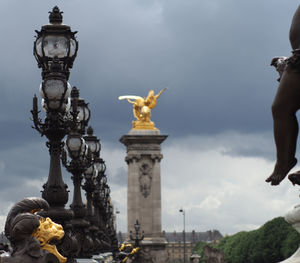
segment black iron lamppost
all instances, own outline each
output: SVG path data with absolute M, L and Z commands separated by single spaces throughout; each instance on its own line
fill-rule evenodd
M 185 263 L 186 261 L 186 240 L 185 225 L 185 211 L 182 207 L 179 211 L 179 212 L 183 213 L 183 234 L 184 250 L 183 254 L 184 262 Z
M 92 222 L 92 226 L 94 230 L 94 237 L 96 241 L 101 240 L 100 244 L 99 245 L 96 249 L 96 253 L 105 252 L 109 246 L 109 244 L 107 240 L 103 231 L 104 230 L 103 226 L 102 215 L 102 210 L 104 195 L 102 190 L 102 186 L 105 181 L 106 184 L 106 177 L 105 175 L 106 167 L 104 160 L 98 156 L 95 160 L 93 170 L 94 168 L 94 184 L 95 188 L 93 192 L 92 198 L 92 202 L 94 209 L 93 219 Z
M 85 208 L 82 201 L 81 192 L 81 182 L 83 178 L 82 174 L 86 168 L 85 166 L 89 165 L 91 161 L 88 155 L 88 148 L 84 140 L 79 133 L 74 132 L 70 132 L 66 141 L 66 147 L 68 153 L 71 158 L 70 162 L 67 161 L 66 152 L 64 152 L 62 159 L 63 163 L 66 168 L 72 175 L 74 186 L 74 190 L 73 201 L 71 207 L 74 213 L 74 219 L 84 218 L 85 214 Z
M 82 201 L 81 190 L 83 174 L 89 167 L 93 166 L 94 158 L 94 149 L 89 147 L 89 143 L 87 143 L 82 136 L 84 133 L 90 117 L 90 111 L 87 103 L 85 103 L 83 99 L 79 98 L 79 90 L 74 86 L 71 93 L 72 101 L 72 110 L 77 113 L 72 115 L 74 120 L 66 141 L 66 146 L 68 154 L 72 161 L 67 161 L 67 155 L 66 151 L 63 152 L 62 161 L 67 170 L 71 173 L 74 186 L 74 191 L 73 200 L 71 207 L 74 213 L 74 217 L 71 222 L 72 224 L 72 229 L 78 242 L 78 248 L 76 257 L 81 258 L 88 258 L 92 257 L 93 241 L 90 236 L 89 231 L 90 223 L 85 219 L 86 213 L 86 208 Z
M 63 163 L 67 170 L 72 174 L 72 178 L 74 186 L 73 203 L 72 201 L 71 208 L 74 213 L 74 217 L 71 221 L 72 227 L 72 231 L 75 236 L 78 243 L 78 247 L 76 257 L 81 258 L 87 258 L 92 256 L 90 252 L 93 246 L 92 241 L 88 234 L 87 230 L 89 226 L 89 222 L 84 219 L 86 213 L 86 209 L 82 201 L 81 190 L 81 184 L 83 177 L 82 175 L 86 168 L 90 166 L 92 162 L 92 160 L 88 151 L 88 147 L 85 142 L 81 135 L 76 131 L 71 131 L 68 136 L 66 143 L 67 151 L 71 159 L 70 163 L 67 161 L 66 152 L 64 152 L 63 157 Z
M 83 186 L 84 191 L 85 189 L 87 200 L 87 216 L 86 216 L 89 221 L 92 220 L 93 214 L 92 204 L 92 200 L 93 192 L 94 192 L 96 188 L 95 181 L 95 174 L 97 170 L 97 158 L 99 158 L 100 154 L 100 149 L 101 147 L 99 139 L 93 134 L 93 130 L 91 126 L 89 126 L 87 130 L 87 134 L 84 138 L 90 150 L 94 160 L 93 165 L 92 165 L 86 169 L 84 173 L 85 183 Z
M 70 84 L 67 82 L 69 77 L 69 70 L 72 66 L 76 56 L 78 48 L 78 43 L 75 37 L 76 32 L 72 32 L 69 26 L 62 24 L 62 13 L 56 5 L 49 16 L 49 24 L 42 26 L 41 31 L 36 31 L 37 35 L 34 45 L 34 55 L 40 68 L 42 68 L 42 75 L 43 81 L 41 85 L 40 91 L 42 98 L 42 105 L 47 114 L 43 123 L 39 116 L 39 112 L 37 104 L 37 97 L 34 95 L 32 113 L 33 117 L 34 127 L 41 135 L 45 135 L 49 141 L 45 144 L 49 147 L 50 157 L 50 169 L 48 179 L 43 187 L 42 196 L 50 205 L 50 210 L 46 211 L 42 216 L 48 216 L 55 221 L 64 224 L 65 221 L 71 219 L 73 214 L 71 210 L 66 210 L 64 207 L 68 200 L 68 193 L 67 186 L 62 179 L 60 159 L 63 145 L 62 139 L 69 131 L 69 120 L 66 113 L 70 105 Z
M 107 178 L 105 174 L 105 171 L 106 167 L 104 161 L 100 158 L 101 168 L 102 166 L 102 171 L 99 171 L 97 176 L 96 178 L 97 180 L 96 189 L 94 193 L 93 203 L 95 208 L 95 216 L 96 214 L 98 229 L 99 227 L 98 235 L 102 242 L 102 248 L 101 252 L 106 252 L 110 251 L 111 247 L 111 239 L 108 234 L 107 227 L 107 217 L 106 213 L 107 201 L 107 196 L 109 196 L 110 191 L 107 185 Z
M 130 231 L 130 240 L 134 241 L 135 243 L 134 247 L 140 247 L 140 243 L 144 238 L 144 232 L 143 230 L 141 235 L 140 232 L 140 224 L 138 220 L 137 219 L 135 224 L 134 225 L 135 233 L 134 237 L 132 231 Z
M 108 214 L 107 221 L 107 225 L 108 233 L 110 238 L 111 244 L 111 248 L 112 252 L 117 252 L 118 250 L 118 242 L 116 229 L 115 220 L 113 205 L 112 204 L 110 196 L 108 200 L 109 200 L 107 210 L 107 216 Z
M 90 125 L 87 130 L 87 135 L 83 136 L 90 150 L 91 154 L 93 158 L 93 164 L 85 170 L 84 175 L 85 182 L 82 188 L 85 190 L 87 203 L 87 211 L 85 219 L 90 223 L 89 230 L 90 235 L 93 241 L 93 253 L 96 254 L 100 253 L 101 247 L 101 242 L 97 234 L 99 230 L 97 224 L 97 220 L 95 212 L 95 209 L 93 209 L 93 197 L 95 193 L 96 187 L 96 177 L 98 172 L 97 167 L 98 169 L 98 160 L 100 155 L 100 151 L 101 147 L 99 139 L 93 134 L 93 130 Z
M 101 190 L 103 182 L 104 181 L 106 180 L 105 171 L 106 171 L 106 167 L 105 163 L 102 158 L 101 159 L 98 155 L 95 160 L 93 170 L 94 168 L 94 182 L 95 188 L 92 197 L 92 202 L 94 209 L 95 225 L 99 226 L 100 224 L 100 205 L 102 202 Z

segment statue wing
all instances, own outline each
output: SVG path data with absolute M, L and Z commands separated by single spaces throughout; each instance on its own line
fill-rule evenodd
M 139 99 L 144 99 L 142 97 L 133 95 L 125 95 L 123 96 L 119 96 L 118 98 L 119 100 L 130 99 L 136 99 L 134 100 Z

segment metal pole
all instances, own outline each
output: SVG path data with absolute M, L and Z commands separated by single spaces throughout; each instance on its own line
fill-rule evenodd
M 116 208 L 115 215 L 115 229 L 117 233 L 118 220 L 117 222 L 118 216 L 119 213 L 120 215 L 120 210 L 119 212 L 118 208 Z
M 183 255 L 184 263 L 186 263 L 186 242 L 185 227 L 185 211 L 182 207 L 179 211 L 179 212 L 183 213 L 183 236 L 184 248 Z
M 186 263 L 186 242 L 185 227 L 185 210 L 183 210 L 183 224 L 184 228 L 183 233 L 184 249 L 184 263 Z

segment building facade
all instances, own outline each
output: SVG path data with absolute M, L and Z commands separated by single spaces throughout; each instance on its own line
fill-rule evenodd
M 180 263 L 184 262 L 183 259 L 184 251 L 183 232 L 168 232 L 162 231 L 167 243 L 166 247 L 170 263 Z M 219 241 L 223 237 L 221 233 L 217 230 L 211 230 L 204 232 L 198 232 L 194 231 L 190 232 L 186 232 L 186 262 L 189 262 L 191 255 L 192 257 L 194 246 L 195 248 L 196 243 L 200 241 L 210 243 Z M 127 233 L 118 232 L 118 239 L 120 243 L 125 242 L 127 237 Z

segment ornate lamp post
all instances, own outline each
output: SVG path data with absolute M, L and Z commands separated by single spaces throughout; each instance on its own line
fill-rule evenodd
M 42 105 L 47 114 L 44 123 L 39 117 L 39 112 L 37 104 L 37 97 L 34 95 L 32 113 L 33 117 L 34 127 L 41 135 L 45 135 L 49 141 L 46 144 L 49 149 L 50 155 L 50 167 L 48 179 L 43 187 L 42 196 L 50 205 L 50 209 L 42 216 L 48 216 L 55 221 L 64 224 L 65 221 L 71 219 L 73 214 L 71 210 L 66 210 L 64 207 L 68 200 L 68 193 L 67 186 L 62 179 L 60 159 L 63 144 L 62 140 L 69 130 L 69 120 L 66 113 L 70 105 L 70 84 L 67 82 L 69 77 L 69 70 L 72 66 L 77 54 L 78 47 L 78 43 L 75 37 L 76 32 L 72 32 L 69 26 L 62 24 L 62 13 L 56 5 L 49 16 L 49 24 L 42 26 L 41 31 L 36 31 L 37 35 L 34 45 L 34 55 L 38 63 L 38 67 L 42 68 L 42 75 L 43 81 L 40 88 L 40 92 L 42 97 Z
M 81 189 L 81 185 L 83 177 L 83 173 L 90 167 L 93 166 L 93 159 L 94 149 L 89 147 L 89 143 L 87 143 L 81 135 L 84 134 L 90 115 L 90 111 L 83 99 L 79 98 L 79 90 L 75 87 L 71 91 L 72 103 L 72 110 L 77 113 L 73 115 L 74 122 L 66 140 L 66 146 L 67 150 L 63 152 L 62 161 L 67 170 L 71 173 L 74 186 L 74 191 L 73 200 L 71 207 L 74 213 L 74 217 L 72 220 L 72 230 L 76 237 L 79 246 L 76 255 L 79 258 L 90 258 L 92 255 L 93 241 L 89 234 L 89 229 L 90 223 L 85 219 L 86 213 L 86 208 L 82 202 Z M 68 152 L 71 161 L 67 161 L 67 152 Z
M 96 163 L 97 165 L 97 158 L 99 158 L 101 145 L 99 139 L 93 134 L 93 130 L 91 126 L 90 125 L 87 131 L 87 135 L 84 138 L 90 150 L 94 160 L 93 165 L 92 165 L 87 169 L 86 169 L 84 173 L 85 181 L 83 188 L 85 190 L 87 199 L 87 218 L 88 220 L 92 220 L 93 215 L 92 206 L 92 200 L 93 192 L 95 191 L 96 187 L 94 180 L 94 177 L 97 170 Z
M 103 229 L 104 231 L 104 224 L 102 218 L 104 195 L 102 188 L 104 183 L 106 183 L 106 178 L 105 174 L 106 168 L 105 161 L 104 163 L 103 159 L 98 156 L 95 160 L 94 167 L 94 182 L 95 188 L 92 197 L 92 202 L 94 209 L 94 213 L 93 217 L 92 224 L 94 228 L 94 235 L 96 240 L 101 240 L 100 245 L 96 248 L 96 252 L 100 253 L 101 252 L 105 252 L 109 246 L 109 244 L 106 238 Z
M 143 230 L 141 235 L 140 232 L 140 225 L 138 220 L 137 219 L 135 224 L 134 225 L 135 233 L 134 237 L 132 231 L 130 231 L 130 239 L 135 242 L 135 247 L 140 247 L 140 243 L 144 238 L 144 232 Z
M 78 247 L 76 257 L 81 258 L 91 257 L 90 251 L 93 245 L 92 241 L 87 232 L 89 226 L 89 222 L 84 219 L 86 213 L 86 209 L 82 201 L 81 190 L 81 182 L 83 178 L 82 174 L 85 170 L 91 164 L 92 160 L 88 151 L 88 147 L 82 137 L 79 133 L 73 131 L 69 133 L 66 143 L 66 147 L 71 160 L 72 161 L 68 162 L 66 157 L 66 153 L 63 154 L 63 163 L 67 170 L 72 174 L 72 178 L 74 186 L 73 203 L 72 201 L 71 208 L 74 213 L 74 217 L 71 221 L 72 226 L 72 230 L 78 242 Z

